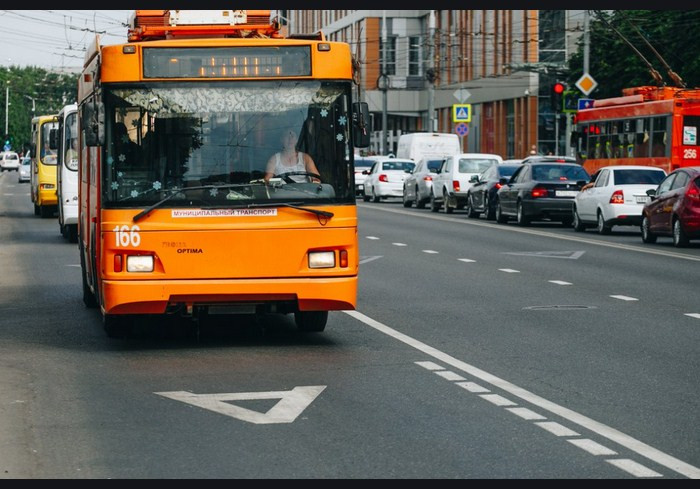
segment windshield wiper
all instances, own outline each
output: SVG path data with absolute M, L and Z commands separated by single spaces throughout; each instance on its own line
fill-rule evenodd
M 153 210 L 159 207 L 180 193 L 191 190 L 216 189 L 222 188 L 243 187 L 250 186 L 250 184 L 222 184 L 220 185 L 211 185 L 175 188 L 166 191 L 171 192 L 159 201 L 151 205 L 140 212 L 133 216 L 132 221 L 137 222 L 146 216 Z M 236 207 L 254 208 L 273 207 L 287 207 L 311 213 L 321 217 L 330 218 L 334 217 L 334 213 L 327 211 L 320 210 L 301 206 L 299 202 L 288 203 L 282 202 L 277 203 L 251 204 Z
M 276 207 L 286 207 L 308 212 L 316 215 L 321 217 L 330 218 L 334 217 L 334 213 L 327 211 L 320 210 L 301 206 L 299 202 L 288 203 L 286 202 L 277 202 L 273 203 L 269 203 L 249 204 L 244 207 L 249 208 L 253 208 Z
M 245 187 L 250 186 L 250 184 L 222 184 L 218 185 L 211 185 L 197 186 L 178 188 L 168 189 L 165 191 L 171 192 L 159 201 L 151 205 L 135 215 L 132 219 L 133 223 L 140 220 L 153 210 L 159 207 L 180 193 L 191 190 L 197 190 L 218 189 L 222 188 Z

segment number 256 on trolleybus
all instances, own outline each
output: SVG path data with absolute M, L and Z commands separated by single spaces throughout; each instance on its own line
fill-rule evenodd
M 348 44 L 327 41 L 323 33 L 284 37 L 270 10 L 138 10 L 132 15 L 126 44 L 100 46 L 98 36 L 88 51 L 78 84 L 79 134 L 79 244 L 85 305 L 99 308 L 108 337 L 127 335 L 135 316 L 174 314 L 195 317 L 208 314 L 259 313 L 292 314 L 300 331 L 324 331 L 329 311 L 355 309 L 359 262 L 353 163 L 354 147 L 369 146 L 367 103 L 352 100 L 355 73 Z M 284 134 L 293 134 L 293 157 L 287 164 L 278 160 Z
M 621 97 L 595 100 L 592 108 L 577 111 L 575 130 L 572 134 L 572 144 L 589 174 L 595 173 L 600 167 L 610 165 L 648 165 L 662 168 L 668 173 L 679 167 L 700 165 L 700 89 L 689 89 L 670 87 L 643 86 L 623 89 Z

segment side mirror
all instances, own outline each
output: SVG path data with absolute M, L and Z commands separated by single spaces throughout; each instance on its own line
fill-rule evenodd
M 580 180 L 576 182 L 580 190 L 585 184 L 589 183 L 584 180 Z
M 478 175 L 472 175 L 469 180 L 470 183 L 478 183 L 480 180 Z
M 370 171 L 368 170 L 364 170 L 363 169 L 362 174 L 367 175 L 369 175 Z
M 105 137 L 104 130 L 104 105 L 101 103 L 97 103 L 88 100 L 82 107 L 82 111 L 81 122 L 84 133 L 85 142 L 86 146 L 103 146 Z
M 657 194 L 656 189 L 652 188 L 647 190 L 646 193 L 651 199 L 652 200 L 654 200 L 657 196 Z
M 370 117 L 368 103 L 364 102 L 355 102 L 353 105 L 352 115 L 353 125 L 353 139 L 355 147 L 366 148 L 370 146 Z
M 499 183 L 502 185 L 504 185 L 508 184 L 509 180 L 509 179 L 502 177 L 499 179 Z

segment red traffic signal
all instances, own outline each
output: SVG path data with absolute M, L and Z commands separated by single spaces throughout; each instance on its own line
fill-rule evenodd
M 565 86 L 564 84 L 560 82 L 556 82 L 553 86 L 552 89 L 555 94 L 563 94 L 564 90 L 565 90 Z

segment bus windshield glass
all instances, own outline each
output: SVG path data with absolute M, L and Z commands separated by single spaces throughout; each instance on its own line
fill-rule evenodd
M 209 81 L 136 84 L 105 87 L 105 138 L 102 174 L 103 204 L 105 208 L 132 208 L 150 206 L 162 202 L 162 207 L 220 208 L 256 204 L 355 204 L 352 166 L 350 96 L 350 83 L 330 81 Z

